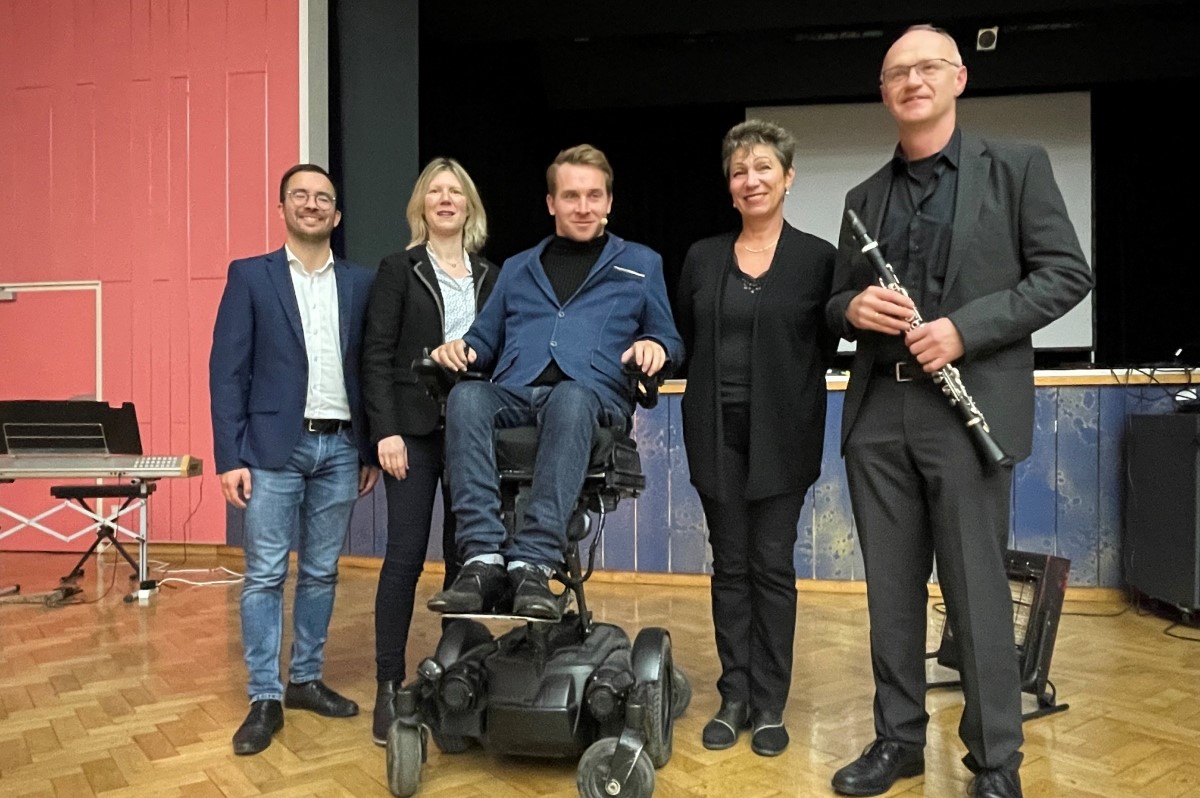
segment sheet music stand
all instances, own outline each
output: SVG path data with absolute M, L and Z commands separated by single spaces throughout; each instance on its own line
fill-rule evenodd
M 115 408 L 104 402 L 23 400 L 0 402 L 0 455 L 61 455 L 67 457 L 143 454 L 134 405 L 129 401 Z M 96 530 L 95 540 L 70 572 L 59 580 L 64 584 L 82 576 L 84 563 L 103 541 L 108 541 L 134 569 L 140 590 L 153 590 L 158 584 L 147 576 L 147 503 L 156 486 L 150 481 L 133 477 L 130 484 L 110 485 L 58 485 L 50 488 L 51 495 L 66 501 L 55 510 L 69 507 L 91 519 Z M 106 515 L 92 508 L 86 499 L 125 499 L 116 510 Z M 118 538 L 116 532 L 122 532 L 138 541 L 138 560 L 134 560 Z M 138 529 L 134 532 L 118 523 L 118 518 L 135 511 L 139 513 Z M 21 519 L 25 525 L 54 533 L 38 522 L 50 513 L 45 513 L 34 519 Z

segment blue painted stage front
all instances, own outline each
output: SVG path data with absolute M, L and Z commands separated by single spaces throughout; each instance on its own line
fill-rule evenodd
M 1124 468 L 1123 443 L 1129 415 L 1173 411 L 1172 386 L 1148 385 L 1042 385 L 1037 388 L 1034 444 L 1031 456 L 1015 468 L 1010 548 L 1065 557 L 1071 561 L 1070 584 L 1077 586 L 1120 587 Z M 712 571 L 700 501 L 689 480 L 680 419 L 680 393 L 665 394 L 655 409 L 638 411 L 634 429 L 647 481 L 647 490 L 637 501 L 625 501 L 607 519 L 596 567 L 617 571 L 699 574 Z M 807 496 L 794 555 L 798 577 L 803 579 L 863 580 L 862 560 L 856 540 L 843 463 L 838 448 L 843 391 L 830 390 L 823 473 Z M 386 502 L 382 489 L 358 502 L 352 521 L 345 554 L 382 557 L 386 540 Z M 242 546 L 240 512 L 228 511 L 227 541 L 230 546 Z M 429 560 L 441 559 L 440 534 L 430 534 Z M 435 510 L 434 527 L 440 530 L 440 507 Z

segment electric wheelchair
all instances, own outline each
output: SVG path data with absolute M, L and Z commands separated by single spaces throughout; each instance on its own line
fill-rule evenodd
M 430 739 L 443 754 L 463 753 L 475 742 L 495 753 L 535 757 L 579 757 L 577 785 L 582 798 L 648 798 L 654 791 L 655 771 L 671 758 L 673 721 L 688 707 L 692 688 L 684 672 L 674 665 L 669 631 L 655 627 L 642 629 L 632 642 L 621 627 L 593 620 L 584 592 L 606 517 L 622 498 L 636 497 L 646 487 L 637 449 L 626 428 L 602 427 L 594 440 L 587 475 L 568 529 L 565 563 L 554 576 L 565 588 L 559 600 L 575 603 L 555 622 L 505 615 L 494 616 L 525 622 L 496 638 L 475 616 L 443 615 L 443 634 L 434 654 L 419 664 L 416 679 L 395 692 L 396 719 L 389 730 L 386 746 L 388 789 L 400 798 L 416 794 Z M 531 486 L 538 439 L 536 426 L 496 430 L 497 467 L 501 478 L 501 510 L 508 535 L 519 529 Z M 487 378 L 478 374 L 449 372 L 427 357 L 414 362 L 413 369 L 432 395 L 442 403 L 458 379 Z M 655 406 L 662 377 L 649 378 L 629 368 L 630 388 L 641 407 Z M 590 535 L 586 571 L 579 550 Z

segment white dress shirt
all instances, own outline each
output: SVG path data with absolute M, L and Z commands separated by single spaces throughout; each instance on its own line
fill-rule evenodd
M 337 287 L 331 251 L 324 266 L 310 273 L 289 248 L 285 246 L 292 281 L 300 311 L 308 364 L 308 379 L 305 412 L 305 418 L 350 420 L 351 416 L 346 389 L 341 352 Z

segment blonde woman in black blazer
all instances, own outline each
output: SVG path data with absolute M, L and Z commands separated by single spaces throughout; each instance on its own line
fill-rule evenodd
M 683 408 L 684 436 L 692 482 L 701 496 L 713 554 L 712 599 L 717 651 L 723 668 L 717 687 L 722 699 L 720 710 L 703 730 L 703 744 L 712 750 L 732 747 L 743 729 L 752 728 L 751 750 L 766 757 L 781 754 L 790 741 L 782 720 L 791 678 L 796 599 L 794 558 L 797 524 L 805 493 L 820 473 L 827 401 L 824 376 L 837 344 L 824 322 L 824 307 L 830 293 L 835 255 L 834 245 L 788 225 L 783 218 L 784 199 L 794 178 L 792 136 L 776 124 L 751 119 L 730 129 L 723 142 L 724 167 L 734 205 L 742 216 L 741 230 L 694 243 L 685 260 L 677 298 L 679 327 L 690 356 Z
M 498 269 L 477 253 L 486 239 L 486 216 L 474 183 L 460 164 L 450 158 L 436 158 L 421 171 L 405 213 L 413 236 L 406 250 L 384 257 L 377 272 L 368 307 L 363 347 L 362 375 L 371 439 L 383 469 L 388 505 L 388 539 L 378 585 L 375 609 L 377 692 L 373 721 L 373 741 L 383 746 L 393 716 L 391 697 L 405 678 L 405 652 L 418 579 L 423 569 L 437 487 L 444 471 L 444 437 L 440 409 L 419 384 L 409 366 L 420 354 L 464 333 L 491 292 Z M 449 491 L 442 481 L 443 555 L 446 561 L 445 586 L 457 575 L 454 516 L 449 507 Z

